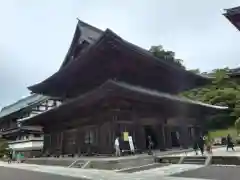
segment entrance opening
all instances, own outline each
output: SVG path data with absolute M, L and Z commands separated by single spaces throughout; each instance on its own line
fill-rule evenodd
M 178 132 L 175 131 L 171 132 L 171 135 L 172 147 L 180 147 L 180 145 L 177 133 Z
M 153 128 L 151 127 L 153 126 L 144 126 L 145 134 L 146 145 L 146 149 L 148 149 L 149 142 L 148 141 L 148 136 L 150 136 L 152 140 L 153 144 L 153 149 L 156 149 L 158 147 L 158 143 L 156 134 Z

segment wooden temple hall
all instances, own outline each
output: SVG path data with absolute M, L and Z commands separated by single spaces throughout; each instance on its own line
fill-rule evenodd
M 127 140 L 123 138 L 123 134 L 127 134 L 133 138 L 135 149 L 142 151 L 147 150 L 147 137 L 151 136 L 154 143 L 154 148 L 163 150 L 175 147 L 188 147 L 192 145 L 193 138 L 200 135 L 202 131 L 202 125 L 205 119 L 211 115 L 227 109 L 227 107 L 216 106 L 193 101 L 176 95 L 181 92 L 192 88 L 199 87 L 211 82 L 211 79 L 189 72 L 174 65 L 163 59 L 159 59 L 155 57 L 148 51 L 126 41 L 108 29 L 104 31 L 98 29 L 79 20 L 74 35 L 71 45 L 63 62 L 59 70 L 54 74 L 40 83 L 34 85 L 28 88 L 34 93 L 62 99 L 63 103 L 59 106 L 20 122 L 26 125 L 42 125 L 45 134 L 44 141 L 44 152 L 53 155 L 62 155 L 67 154 L 78 155 L 86 153 L 97 154 L 109 154 L 114 152 L 114 141 L 116 137 L 120 137 L 120 148 L 127 151 L 129 147 Z

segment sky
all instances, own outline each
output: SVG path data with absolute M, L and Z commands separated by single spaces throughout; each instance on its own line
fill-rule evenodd
M 27 87 L 43 80 L 57 71 L 66 54 L 71 42 L 78 18 L 90 24 L 103 30 L 107 28 L 112 30 L 123 38 L 144 48 L 149 49 L 151 45 L 161 45 L 166 49 L 176 52 L 176 57 L 184 60 L 185 66 L 189 69 L 194 69 L 198 68 L 202 71 L 209 71 L 216 68 L 222 68 L 227 66 L 231 68 L 236 67 L 240 65 L 240 32 L 223 17 L 223 9 L 240 6 L 240 0 L 203 0 L 199 1 L 187 0 L 88 0 L 0 0 L 0 84 L 0 107 L 8 105 L 29 94 Z

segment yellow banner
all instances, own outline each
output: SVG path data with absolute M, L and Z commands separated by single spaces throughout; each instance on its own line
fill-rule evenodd
M 124 141 L 128 141 L 129 139 L 128 140 L 129 133 L 127 132 L 123 132 L 123 139 Z

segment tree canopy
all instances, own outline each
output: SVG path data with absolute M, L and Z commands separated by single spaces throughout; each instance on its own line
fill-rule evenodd
M 7 154 L 8 150 L 8 144 L 6 140 L 1 138 L 0 139 L 0 158 Z
M 223 106 L 228 106 L 230 110 L 230 112 L 223 114 L 219 114 L 214 117 L 212 117 L 211 121 L 210 125 L 209 123 L 210 128 L 221 128 L 229 126 L 233 126 L 236 119 L 240 118 L 240 84 L 239 84 L 233 79 L 228 75 L 228 68 L 223 68 L 225 69 L 216 69 L 209 73 L 206 74 L 214 79 L 212 79 L 212 84 L 204 86 L 204 87 L 193 89 L 189 91 L 183 92 L 181 95 L 191 99 L 201 101 L 209 104 Z
M 240 79 L 235 79 L 229 76 L 229 68 L 225 68 L 221 69 L 215 69 L 210 72 L 206 73 L 207 72 L 201 73 L 199 69 L 189 70 L 197 74 L 202 74 L 206 76 L 212 77 L 212 83 L 203 87 L 198 88 L 187 91 L 179 94 L 193 100 L 204 102 L 209 104 L 223 106 L 227 106 L 230 108 L 230 112 L 215 115 L 215 116 L 210 118 L 207 124 L 209 128 L 222 128 L 230 126 L 234 126 L 236 119 L 240 118 Z M 152 46 L 149 51 L 153 53 L 153 55 L 159 58 L 164 59 L 170 63 L 175 64 L 175 65 L 185 69 L 185 67 L 183 64 L 183 60 L 175 59 L 175 53 L 171 51 L 164 50 L 160 44 L 159 46 Z
M 170 63 L 175 65 L 177 66 L 185 69 L 185 66 L 183 64 L 183 60 L 179 59 L 176 59 L 175 57 L 175 53 L 172 51 L 164 50 L 162 46 L 160 45 L 156 46 L 151 46 L 151 48 L 149 50 L 153 55 L 161 59 L 164 59 Z

